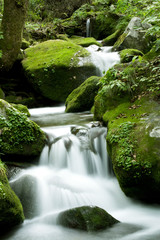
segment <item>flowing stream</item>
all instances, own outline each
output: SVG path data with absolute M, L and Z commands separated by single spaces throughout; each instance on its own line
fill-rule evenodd
M 107 133 L 106 128 L 98 126 L 97 122 L 92 122 L 92 116 L 89 112 L 79 113 L 64 113 L 64 105 L 62 107 L 31 109 L 31 119 L 39 123 L 48 136 L 48 142 L 42 152 L 39 161 L 39 165 L 22 171 L 9 182 L 22 201 L 27 218 L 21 226 L 12 231 L 6 236 L 1 239 L 6 240 L 52 240 L 50 239 L 62 240 L 66 239 L 73 240 L 109 239 L 132 240 L 157 240 L 160 236 L 160 228 L 159 224 L 160 218 L 160 208 L 157 206 L 145 205 L 134 201 L 126 197 L 122 192 L 115 177 L 112 172 L 109 159 L 107 155 L 105 138 Z M 108 230 L 95 233 L 88 233 L 64 228 L 56 224 L 56 217 L 59 212 L 66 209 L 85 205 L 95 205 L 104 209 L 121 222 Z M 50 125 L 53 119 L 54 125 Z M 46 119 L 49 119 L 46 125 Z
M 117 181 L 113 174 L 111 165 L 106 150 L 106 139 L 107 129 L 92 120 L 93 116 L 89 112 L 77 113 L 64 113 L 64 106 L 58 107 L 52 107 L 36 109 L 30 109 L 31 119 L 41 126 L 47 137 L 48 141 L 41 154 L 38 165 L 22 170 L 10 180 L 10 184 L 22 202 L 26 219 L 22 225 L 11 231 L 0 239 L 5 240 L 59 240 L 96 240 L 100 239 L 117 240 L 155 240 L 160 239 L 160 206 L 146 205 L 132 200 L 126 197 L 121 190 Z M 86 233 L 82 231 L 68 229 L 57 225 L 56 219 L 59 212 L 71 208 L 86 205 L 95 205 L 104 209 L 121 222 L 109 229 L 95 233 Z M 118 57 L 112 53 L 112 65 L 118 61 Z M 101 72 L 107 68 L 102 66 Z

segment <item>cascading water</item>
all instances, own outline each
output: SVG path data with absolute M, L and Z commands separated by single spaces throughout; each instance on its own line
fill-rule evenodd
M 159 225 L 160 215 L 160 208 L 155 206 L 149 206 L 136 203 L 125 197 L 120 189 L 116 179 L 110 172 L 105 140 L 107 130 L 103 127 L 91 127 L 92 124 L 86 123 L 92 119 L 92 115 L 86 113 L 68 114 L 64 113 L 64 107 L 60 108 L 46 108 L 37 110 L 35 109 L 31 110 L 32 119 L 36 120 L 41 119 L 42 128 L 46 133 L 48 137 L 48 143 L 43 150 L 39 161 L 39 165 L 22 171 L 9 182 L 23 203 L 25 215 L 28 216 L 23 225 L 6 235 L 2 240 L 49 240 L 53 239 L 62 240 L 66 239 L 73 240 L 80 240 L 84 239 L 89 240 L 107 239 L 112 240 L 157 240 L 160 236 L 160 229 Z M 104 209 L 121 222 L 110 229 L 105 231 L 94 233 L 86 233 L 68 229 L 56 225 L 56 218 L 58 213 L 62 210 L 83 205 L 96 205 Z M 57 119 L 57 126 L 45 126 L 45 115 L 43 116 L 43 112 L 50 117 L 50 121 Z M 58 127 L 59 117 L 64 119 L 62 125 Z M 81 126 L 77 127 L 79 121 Z M 72 125 L 67 125 L 69 121 Z
M 99 76 L 103 76 L 109 68 L 110 68 L 114 65 L 118 63 L 119 63 L 120 58 L 118 52 L 111 52 L 112 47 L 99 47 L 96 45 L 92 45 L 86 48 L 91 54 L 91 61 L 96 65 L 97 69 L 97 75 Z
M 26 218 L 24 224 L 3 237 L 2 240 L 53 240 L 51 239 L 62 240 L 66 239 L 73 240 L 96 240 L 101 239 L 116 240 L 156 240 L 160 238 L 160 229 L 159 225 L 160 217 L 160 208 L 157 206 L 145 205 L 134 202 L 126 197 L 121 191 L 116 179 L 110 172 L 109 163 L 106 148 L 106 140 L 105 142 L 106 130 L 104 127 L 91 127 L 92 115 L 88 113 L 64 113 L 64 106 L 63 107 L 35 109 L 30 110 L 31 115 L 31 119 L 38 123 L 46 133 L 48 137 L 48 142 L 42 152 L 39 161 L 39 165 L 22 171 L 10 181 L 12 187 L 20 198 L 23 205 Z M 56 224 L 56 218 L 58 213 L 65 209 L 83 205 L 96 205 L 104 209 L 121 222 L 110 229 L 92 234 L 72 230 L 61 227 Z M 109 65 L 108 68 L 119 60 L 118 54 L 114 55 L 114 53 L 108 52 L 111 57 L 110 61 L 106 60 Z M 93 53 L 99 63 L 100 59 L 100 53 L 97 48 Z M 106 65 L 101 68 L 101 73 L 107 70 Z M 92 52 L 91 47 L 87 49 Z
M 91 37 L 91 22 L 89 17 L 86 22 L 86 37 Z

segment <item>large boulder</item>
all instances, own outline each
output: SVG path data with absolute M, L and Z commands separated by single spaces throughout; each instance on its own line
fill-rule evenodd
M 160 117 L 159 92 L 160 78 L 160 58 L 158 57 L 149 63 L 141 59 L 141 61 L 136 60 L 134 63 L 118 65 L 108 71 L 106 75 L 103 79 L 103 86 L 96 97 L 94 106 L 95 110 L 95 118 L 101 119 L 107 126 L 108 131 L 107 138 L 107 142 L 108 152 L 112 160 L 114 172 L 124 193 L 130 197 L 148 202 L 160 203 L 160 150 L 160 125 L 159 121 Z
M 84 82 L 77 88 L 73 90 L 69 96 L 67 98 L 65 103 L 66 107 L 66 112 L 77 112 L 90 110 L 93 105 L 94 101 L 94 97 L 95 97 L 98 91 L 99 87 L 98 83 L 100 78 L 101 77 L 93 76 L 89 78 Z
M 137 49 L 145 53 L 151 48 L 151 44 L 150 40 L 145 34 L 147 30 L 151 27 L 151 24 L 145 23 L 143 23 L 141 19 L 137 17 L 133 17 L 126 28 L 123 34 L 122 34 L 114 45 L 113 48 L 115 50 L 122 50 L 126 48 L 135 49 Z
M 77 87 L 87 78 L 93 75 L 96 75 L 96 67 L 89 61 L 89 57 L 90 53 L 82 47 L 75 44 L 70 41 L 58 40 L 51 40 L 38 44 L 35 46 L 25 50 L 26 57 L 22 63 L 25 74 L 27 78 L 30 83 L 38 93 L 48 99 L 55 101 L 64 102 L 66 98 L 71 92 L 71 91 Z
M 79 207 L 67 210 L 59 214 L 57 222 L 63 226 L 70 228 L 78 229 L 90 232 L 90 231 L 94 231 L 101 230 L 111 227 L 115 224 L 119 222 L 119 221 L 114 218 L 104 210 L 98 207 L 92 206 L 81 206 L 83 207 Z
M 30 156 L 36 156 L 40 154 L 45 144 L 45 141 L 46 137 L 44 133 L 37 124 L 27 118 L 26 113 L 23 113 L 18 110 L 12 106 L 12 105 L 1 99 L 0 102 L 0 151 L 3 157 L 7 154 L 11 155 Z
M 18 198 L 11 188 L 9 184 L 8 180 L 6 176 L 6 171 L 3 163 L 0 160 L 0 230 L 1 228 L 0 234 L 1 234 L 8 231 L 10 228 L 23 222 L 24 218 L 24 216 L 22 206 L 19 199 Z

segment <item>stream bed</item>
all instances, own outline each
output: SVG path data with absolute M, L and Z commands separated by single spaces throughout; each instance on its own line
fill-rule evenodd
M 110 161 L 106 151 L 106 143 L 105 138 L 107 133 L 107 129 L 92 120 L 93 116 L 89 112 L 79 113 L 65 113 L 63 105 L 58 107 L 54 107 L 35 109 L 30 109 L 31 119 L 38 123 L 48 136 L 48 142 L 42 152 L 38 165 L 21 171 L 15 177 L 10 180 L 10 184 L 22 201 L 26 218 L 23 224 L 19 226 L 1 238 L 3 240 L 66 240 L 64 239 L 73 240 L 94 240 L 102 239 L 115 240 L 155 240 L 160 239 L 160 207 L 153 205 L 146 205 L 132 200 L 126 197 L 121 190 L 112 170 Z M 66 209 L 84 205 L 101 207 L 121 222 L 117 224 L 112 228 L 94 233 L 86 233 L 82 231 L 69 229 L 59 226 L 56 221 L 58 213 Z

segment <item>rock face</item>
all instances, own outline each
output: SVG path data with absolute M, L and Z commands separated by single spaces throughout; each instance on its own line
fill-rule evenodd
M 151 25 L 146 23 L 142 23 L 141 19 L 137 17 L 133 17 L 135 18 L 132 18 L 125 30 L 123 34 L 122 34 L 114 45 L 114 49 L 117 50 L 122 50 L 126 48 L 135 49 L 137 49 L 145 53 L 151 48 L 150 44 L 148 40 L 145 36 L 146 30 L 151 27 Z
M 98 91 L 99 87 L 98 85 L 99 77 L 94 76 L 89 78 L 71 93 L 66 100 L 66 112 L 77 112 L 90 110 L 93 105 L 94 101 L 94 97 L 95 97 Z
M 6 155 L 6 154 L 13 155 L 31 156 L 35 156 L 39 155 L 43 148 L 45 144 L 45 139 L 46 139 L 45 135 L 42 131 L 39 126 L 27 118 L 26 114 L 21 112 L 12 106 L 12 105 L 1 99 L 0 102 L 0 150 L 1 154 Z
M 107 142 L 108 152 L 112 160 L 114 172 L 124 193 L 130 197 L 148 202 L 160 203 L 160 176 L 159 174 L 160 168 L 159 164 L 160 160 L 160 125 L 159 121 L 160 117 L 159 94 L 159 86 L 157 89 L 157 85 L 160 85 L 160 58 L 158 57 L 149 63 L 142 60 L 140 63 L 138 60 L 129 64 L 120 64 L 109 70 L 104 78 L 106 83 L 101 89 L 95 99 L 95 117 L 104 121 L 107 126 L 108 131 L 107 138 Z
M 64 102 L 66 98 L 71 92 L 72 90 L 76 88 L 87 78 L 93 75 L 96 75 L 96 67 L 89 60 L 89 53 L 83 48 L 75 44 L 70 41 L 56 40 L 49 40 L 30 48 L 25 51 L 26 55 L 26 59 L 22 62 L 26 77 L 30 83 L 38 93 L 46 98 L 51 100 L 60 102 Z
M 70 228 L 78 229 L 90 232 L 90 231 L 94 231 L 101 230 L 108 228 L 119 222 L 119 221 L 114 218 L 110 215 L 104 210 L 98 207 L 82 206 L 83 207 L 74 208 L 63 212 L 59 214 L 58 219 L 58 223 L 62 225 L 63 226 Z
M 22 206 L 18 198 L 13 191 L 10 186 L 7 178 L 6 175 L 4 166 L 0 160 L 0 226 L 1 232 L 0 234 L 6 232 L 12 227 L 23 222 L 24 218 Z
M 12 182 L 11 181 L 11 186 L 14 191 L 19 198 L 22 204 L 24 212 L 25 218 L 27 218 L 29 219 L 34 217 L 37 216 L 38 212 L 38 207 L 39 205 L 37 197 L 38 196 L 37 187 L 37 182 L 35 177 L 28 175 L 22 175 L 21 177 L 16 180 Z

